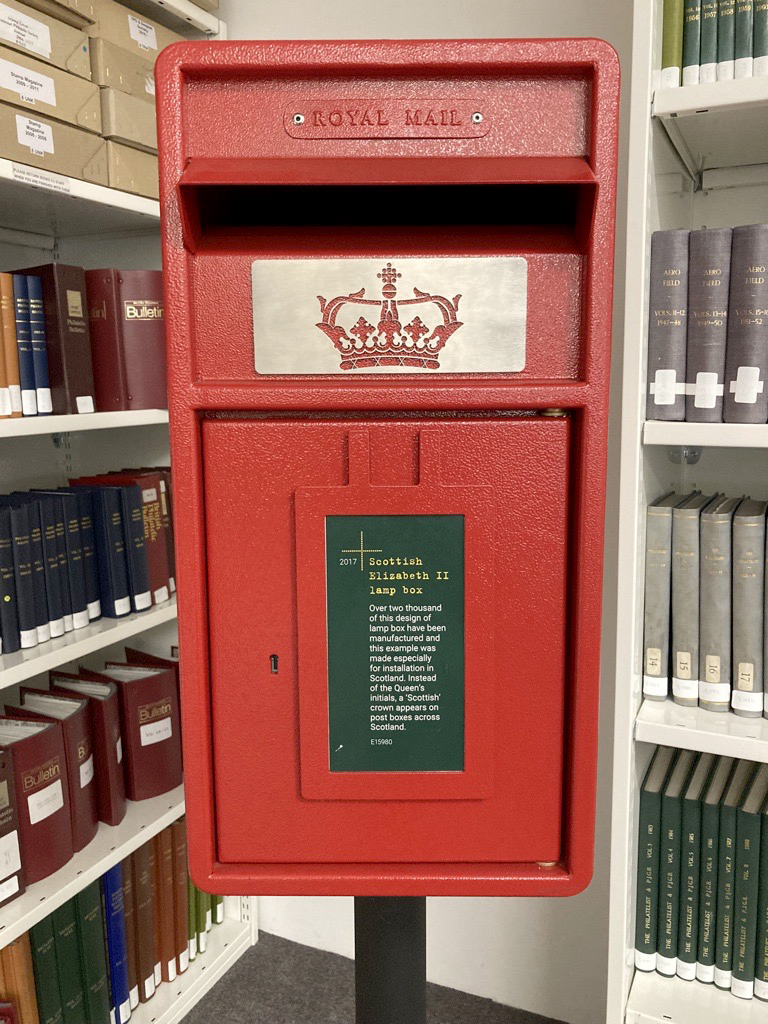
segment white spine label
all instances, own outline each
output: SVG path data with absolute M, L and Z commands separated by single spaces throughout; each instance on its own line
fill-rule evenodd
M 38 100 L 52 106 L 56 106 L 56 97 L 54 80 L 48 76 L 31 71 L 21 66 L 0 58 L 0 86 L 16 93 L 25 102 L 34 103 Z
M 30 822 L 35 824 L 47 818 L 64 807 L 62 781 L 58 780 L 28 796 L 27 800 Z
M 54 148 L 52 127 L 48 124 L 16 114 L 17 138 L 20 145 L 25 146 L 33 153 L 37 155 L 43 155 L 47 153 L 54 154 Z
M 39 414 L 50 414 L 52 411 L 52 403 L 51 392 L 49 388 L 37 388 L 36 392 L 38 411 Z
M 8 875 L 14 874 L 20 870 L 21 866 L 20 852 L 18 834 L 18 830 L 14 830 L 0 839 L 0 879 L 6 879 Z
M 50 31 L 47 25 L 40 21 L 32 18 L 0 2 L 0 39 L 45 57 L 50 57 L 51 51 L 51 40 Z
M 151 502 L 157 501 L 157 488 L 147 488 L 142 491 L 142 500 L 144 504 Z
M 92 396 L 88 395 L 89 396 L 76 396 L 76 405 L 78 414 L 94 413 L 94 401 Z
M 699 687 L 699 695 L 700 699 L 708 702 L 728 704 L 730 699 L 730 686 L 726 683 L 701 681 Z
M 668 694 L 668 682 L 667 678 L 660 678 L 644 675 L 643 680 L 643 692 L 646 696 L 657 697 L 666 697 Z
M 720 684 L 720 679 L 721 660 L 719 655 L 707 655 L 705 659 L 705 682 L 711 684 Z
M 753 692 L 734 690 L 731 695 L 731 705 L 736 710 L 751 712 L 762 714 L 763 710 L 763 692 Z
M 156 604 L 164 603 L 169 600 L 170 596 L 169 591 L 167 586 L 164 586 L 154 591 L 154 600 Z
M 146 746 L 167 740 L 172 737 L 172 720 L 169 716 L 156 722 L 144 724 L 140 728 L 141 745 Z
M 698 680 L 684 679 L 673 677 L 673 696 L 683 699 L 697 699 L 699 695 L 699 684 Z
M 155 27 L 152 25 L 130 14 L 128 16 L 130 37 L 143 49 L 158 49 Z
M 121 764 L 123 757 L 122 740 L 120 736 L 116 742 L 116 750 L 117 762 Z
M 80 785 L 81 789 L 86 787 L 92 780 L 94 776 L 94 764 L 93 755 L 90 755 L 80 766 Z
M 768 982 L 756 978 L 754 982 L 754 993 L 756 997 L 762 1000 L 768 1000 Z
M 11 896 L 15 894 L 19 889 L 19 879 L 18 875 L 15 875 L 0 884 L 0 902 L 7 900 Z
M 117 616 L 127 614 L 131 611 L 131 604 L 130 597 L 123 597 L 125 598 L 120 598 L 115 601 L 115 613 Z

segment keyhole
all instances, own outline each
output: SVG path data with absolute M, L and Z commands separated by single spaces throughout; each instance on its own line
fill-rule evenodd
M 278 655 L 272 654 L 270 657 L 270 665 L 272 674 L 278 674 Z

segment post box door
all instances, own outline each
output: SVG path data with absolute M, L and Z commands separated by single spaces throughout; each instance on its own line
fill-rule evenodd
M 217 857 L 221 863 L 344 863 L 377 862 L 452 863 L 557 861 L 561 855 L 564 719 L 571 694 L 567 674 L 568 535 L 570 421 L 527 414 L 476 418 L 285 419 L 210 414 L 202 421 Z

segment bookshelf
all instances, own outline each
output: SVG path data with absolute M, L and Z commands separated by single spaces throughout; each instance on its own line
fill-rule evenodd
M 101 649 L 120 643 L 157 626 L 176 621 L 177 613 L 175 597 L 167 602 L 142 612 L 115 619 L 104 617 L 80 629 L 32 648 L 0 656 L 0 691 L 68 663 L 76 662 Z
M 159 204 L 153 200 L 0 159 L 0 268 L 12 268 L 58 260 L 88 267 L 117 266 L 127 269 L 160 266 Z M 0 475 L 4 491 L 65 484 L 70 476 L 103 472 L 120 465 L 167 465 L 169 461 L 168 411 L 147 410 L 139 412 L 42 417 L 0 422 Z M 125 820 L 115 829 L 101 824 L 94 840 L 57 873 L 30 887 L 20 898 L 0 909 L 0 947 L 8 944 L 185 812 L 183 788 L 162 797 L 129 804 Z M 92 666 L 104 653 L 119 654 L 117 646 L 130 639 L 141 648 L 165 654 L 176 640 L 176 601 L 119 619 L 101 619 L 82 629 L 32 649 L 0 658 L 0 704 L 10 688 L 25 681 L 44 686 L 48 670 L 87 659 Z M 257 939 L 256 905 L 247 898 L 226 898 L 224 922 L 209 933 L 207 952 L 173 983 L 160 986 L 154 998 L 131 1014 L 136 1024 L 176 1024 Z M 131 0 L 124 5 L 193 38 L 227 35 L 225 23 L 186 0 Z
M 183 786 L 164 795 L 138 802 L 128 801 L 126 816 L 120 824 L 113 827 L 100 823 L 96 836 L 86 848 L 78 853 L 65 865 L 52 875 L 28 887 L 24 894 L 0 910 L 0 947 L 7 945 L 59 907 L 182 815 L 185 809 Z
M 634 4 L 632 71 L 630 89 L 627 258 L 622 380 L 621 475 L 619 504 L 618 579 L 614 705 L 613 777 L 606 1020 L 613 1024 L 718 1024 L 725 1020 L 742 1023 L 768 1020 L 768 1006 L 758 1000 L 744 1001 L 711 986 L 634 971 L 634 939 L 639 787 L 656 743 L 689 749 L 768 761 L 768 722 L 642 699 L 645 516 L 646 504 L 667 490 L 715 492 L 768 497 L 768 425 L 645 422 L 646 351 L 650 236 L 656 229 L 718 227 L 767 221 L 768 195 L 768 79 L 753 79 L 669 90 L 656 90 L 661 49 L 663 0 Z

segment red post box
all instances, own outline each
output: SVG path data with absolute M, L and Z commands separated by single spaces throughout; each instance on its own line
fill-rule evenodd
M 187 810 L 193 875 L 208 891 L 271 894 L 425 895 L 569 895 L 589 883 L 593 855 L 604 499 L 618 103 L 618 62 L 610 46 L 596 40 L 180 44 L 163 51 L 157 69 L 178 576 Z

